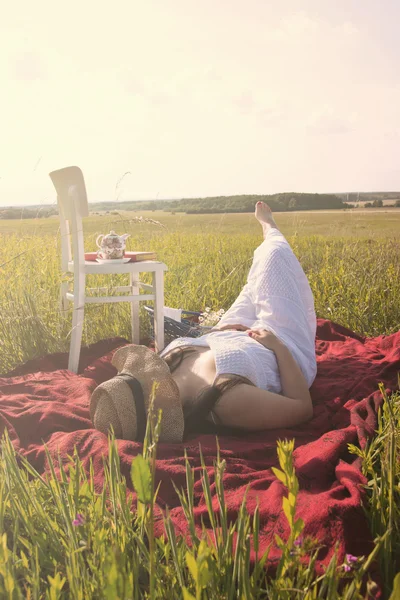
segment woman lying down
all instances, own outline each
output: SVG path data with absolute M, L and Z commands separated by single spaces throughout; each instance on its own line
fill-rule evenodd
M 106 433 L 112 425 L 117 438 L 142 441 L 146 430 L 147 415 L 153 383 L 157 382 L 154 400 L 154 410 L 162 409 L 160 442 L 181 442 L 186 434 L 203 430 L 206 424 L 209 431 L 230 428 L 252 431 L 294 426 L 311 419 L 313 411 L 309 389 L 316 375 L 315 341 L 316 321 L 312 292 L 302 268 L 282 233 L 278 230 L 269 207 L 264 202 L 256 202 L 255 216 L 262 226 L 264 240 L 255 251 L 247 282 L 234 303 L 211 332 L 198 338 L 177 338 L 158 355 L 144 346 L 127 345 L 114 354 L 113 361 L 119 375 L 97 387 L 91 398 L 91 417 L 95 427 Z

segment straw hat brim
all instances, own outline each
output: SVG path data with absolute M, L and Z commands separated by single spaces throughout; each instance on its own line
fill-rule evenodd
M 183 411 L 178 387 L 171 375 L 167 363 L 155 353 L 144 346 L 128 345 L 116 351 L 111 363 L 118 368 L 119 373 L 128 374 L 137 379 L 141 385 L 143 390 L 146 415 L 149 409 L 151 394 L 154 393 L 154 413 L 157 417 L 160 410 L 162 411 L 160 435 L 159 442 L 176 443 L 182 442 L 184 429 L 184 422 Z M 117 439 L 136 440 L 138 433 L 138 420 L 136 412 L 136 406 L 131 387 L 126 381 L 117 376 L 98 386 L 92 394 L 90 404 L 90 416 L 95 428 L 106 434 L 112 426 Z

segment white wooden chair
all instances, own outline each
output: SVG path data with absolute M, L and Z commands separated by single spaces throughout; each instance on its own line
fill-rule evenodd
M 93 261 L 85 261 L 82 218 L 89 215 L 87 196 L 82 172 L 76 165 L 54 171 L 49 174 L 57 193 L 60 220 L 62 271 L 73 273 L 73 290 L 69 291 L 69 282 L 61 282 L 61 300 L 63 310 L 67 310 L 68 301 L 73 302 L 73 312 L 68 369 L 74 372 L 78 372 L 83 327 L 85 303 L 131 302 L 132 343 L 139 344 L 139 302 L 154 300 L 154 326 L 155 348 L 157 352 L 164 348 L 164 273 L 167 269 L 166 265 L 158 261 L 146 261 L 135 263 L 100 264 Z M 113 293 L 126 295 L 98 296 L 86 296 L 86 291 L 105 293 L 110 293 L 110 288 L 86 288 L 86 278 L 87 274 L 129 274 L 129 285 L 113 287 Z M 138 281 L 141 272 L 152 272 L 152 286 Z M 143 289 L 146 293 L 140 294 Z

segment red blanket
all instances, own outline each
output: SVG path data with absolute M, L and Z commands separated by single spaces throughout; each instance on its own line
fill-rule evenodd
M 400 333 L 367 340 L 330 321 L 319 320 L 317 334 L 318 375 L 311 391 L 314 404 L 314 418 L 309 423 L 295 428 L 220 438 L 221 455 L 226 461 L 225 485 L 227 505 L 230 517 L 236 517 L 246 486 L 250 485 L 247 508 L 251 512 L 260 502 L 261 542 L 264 550 L 274 538 L 274 532 L 285 538 L 288 532 L 286 521 L 281 509 L 284 488 L 271 471 L 271 466 L 277 466 L 276 440 L 280 438 L 296 438 L 295 465 L 300 485 L 297 514 L 305 521 L 305 534 L 317 538 L 323 546 L 320 564 L 327 564 L 338 541 L 341 559 L 345 552 L 364 556 L 371 548 L 370 532 L 361 506 L 363 479 L 358 460 L 346 449 L 349 443 L 365 446 L 377 425 L 376 411 L 381 400 L 377 384 L 382 381 L 388 390 L 396 390 L 397 374 L 400 369 Z M 97 343 L 82 352 L 82 375 L 76 375 L 66 370 L 67 356 L 60 354 L 29 362 L 4 378 L 0 378 L 0 435 L 6 426 L 15 447 L 41 472 L 46 470 L 44 442 L 55 456 L 71 454 L 75 445 L 86 467 L 92 457 L 99 488 L 103 479 L 102 456 L 107 451 L 107 437 L 92 428 L 88 408 L 90 395 L 96 385 L 116 374 L 109 360 L 114 349 L 125 342 L 120 338 Z M 172 479 L 179 488 L 186 484 L 183 451 L 185 447 L 192 466 L 197 467 L 195 493 L 197 523 L 207 523 L 206 509 L 198 474 L 200 445 L 212 479 L 212 463 L 216 456 L 216 441 L 213 435 L 193 436 L 182 445 L 159 445 L 157 478 L 162 482 L 159 495 L 159 506 L 169 506 L 177 532 L 185 533 L 185 520 L 172 484 Z M 128 480 L 132 458 L 142 449 L 136 442 L 118 441 L 122 470 Z M 278 549 L 273 546 L 270 556 L 272 562 L 278 556 Z

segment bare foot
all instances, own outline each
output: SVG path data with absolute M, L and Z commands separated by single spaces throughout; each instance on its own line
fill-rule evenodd
M 255 208 L 255 217 L 260 223 L 263 229 L 264 239 L 268 231 L 272 228 L 278 228 L 273 218 L 271 209 L 267 204 L 261 201 L 257 201 Z

